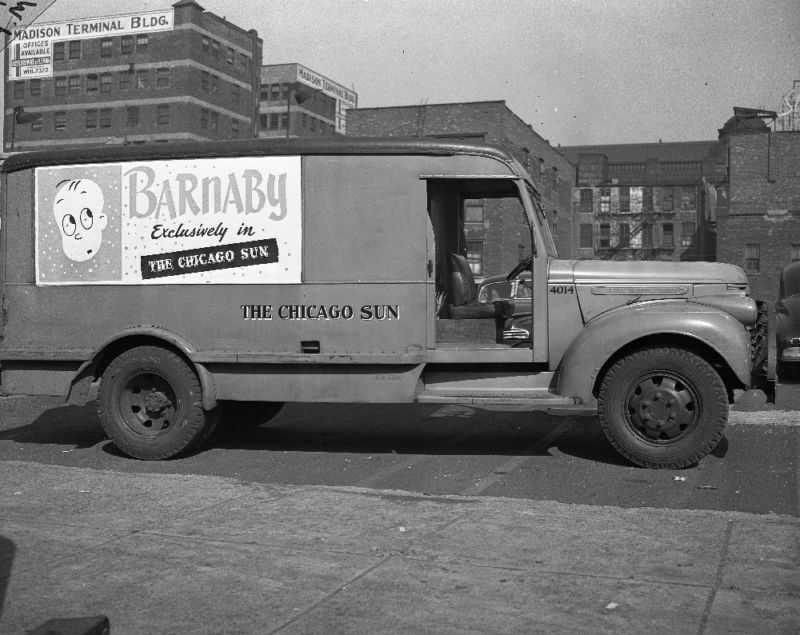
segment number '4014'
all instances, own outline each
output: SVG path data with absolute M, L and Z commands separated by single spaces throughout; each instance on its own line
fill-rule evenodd
M 575 292 L 574 286 L 568 285 L 554 285 L 549 288 L 550 293 L 555 294 L 574 294 Z

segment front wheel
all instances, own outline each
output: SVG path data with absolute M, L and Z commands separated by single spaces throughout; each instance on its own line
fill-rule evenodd
M 121 451 L 132 457 L 145 460 L 167 459 L 198 445 L 208 438 L 218 418 L 218 412 L 207 412 L 202 408 L 200 383 L 192 367 L 174 352 L 155 346 L 140 346 L 126 351 L 112 361 L 103 374 L 98 395 L 98 410 L 101 423 L 107 435 Z
M 667 347 L 640 350 L 623 357 L 611 366 L 602 381 L 598 399 L 601 426 L 612 445 L 629 460 L 643 467 L 677 469 L 696 464 L 701 458 L 713 450 L 722 437 L 728 416 L 727 390 L 719 374 L 709 363 L 690 351 L 678 348 Z

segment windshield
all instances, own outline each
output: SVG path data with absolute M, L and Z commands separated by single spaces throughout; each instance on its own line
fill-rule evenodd
M 537 218 L 545 248 L 547 254 L 557 259 L 557 251 L 555 245 L 545 213 L 541 198 L 538 192 L 529 181 L 526 180 L 525 183 L 528 193 L 533 203 L 533 207 Z

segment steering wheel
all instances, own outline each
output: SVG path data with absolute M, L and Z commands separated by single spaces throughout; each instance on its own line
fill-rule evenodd
M 517 277 L 524 271 L 528 270 L 532 271 L 532 253 L 521 260 L 509 273 L 506 278 L 507 280 L 511 280 Z

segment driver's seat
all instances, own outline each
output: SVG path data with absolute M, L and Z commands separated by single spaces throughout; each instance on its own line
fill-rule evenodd
M 503 315 L 503 301 L 492 303 L 477 303 L 477 290 L 472 271 L 465 257 L 454 253 L 447 254 L 450 271 L 450 296 L 452 301 L 449 307 L 449 318 L 454 319 L 479 319 L 499 317 Z

